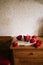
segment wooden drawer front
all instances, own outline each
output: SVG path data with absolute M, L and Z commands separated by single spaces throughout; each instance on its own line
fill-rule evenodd
M 27 57 L 32 58 L 38 58 L 43 59 L 43 51 L 29 51 L 23 52 L 25 51 L 18 51 L 20 52 L 15 52 L 14 55 L 16 57 L 26 57 L 29 58 Z
M 29 59 L 31 60 L 27 59 L 20 59 L 19 61 L 21 65 L 43 65 L 43 61 L 39 60 L 33 60 Z
M 15 61 L 14 65 L 43 65 L 43 61 L 41 60 L 42 61 L 38 60 L 31 60 L 30 58 L 30 60 L 27 58 L 15 58 L 15 59 L 14 63 Z
M 43 62 L 29 62 L 25 61 L 27 62 L 20 62 L 21 65 L 43 65 Z

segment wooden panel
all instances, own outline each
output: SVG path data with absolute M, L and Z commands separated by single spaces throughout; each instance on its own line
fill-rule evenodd
M 15 57 L 24 57 L 35 58 L 43 58 L 43 51 L 36 51 L 38 50 L 34 51 L 36 50 L 32 51 L 34 50 L 29 51 L 25 51 L 25 52 L 21 50 L 22 51 L 16 52 L 14 53 Z
M 36 60 L 35 58 L 35 60 L 27 58 L 15 58 L 14 63 L 14 65 L 43 65 L 43 60 L 39 59 L 41 60 Z

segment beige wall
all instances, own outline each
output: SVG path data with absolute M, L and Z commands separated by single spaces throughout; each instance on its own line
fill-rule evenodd
M 32 0 L 0 0 L 0 35 L 11 35 L 12 36 L 22 34 L 22 35 L 27 34 L 34 35 L 32 34 L 39 35 L 43 35 L 43 3 L 41 3 L 35 0 L 36 1 Z

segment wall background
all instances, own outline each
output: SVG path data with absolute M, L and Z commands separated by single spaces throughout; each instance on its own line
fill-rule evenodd
M 43 3 L 37 2 L 40 0 L 36 1 L 38 0 L 33 1 L 35 0 L 0 0 L 0 36 L 4 36 L 5 35 L 6 36 L 7 35 L 11 36 L 9 35 L 13 36 L 21 34 L 24 35 L 28 34 L 33 35 L 43 35 Z

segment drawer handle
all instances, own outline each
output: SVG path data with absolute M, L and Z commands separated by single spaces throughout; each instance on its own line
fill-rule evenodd
M 28 54 L 31 55 L 35 55 L 32 53 Z

